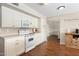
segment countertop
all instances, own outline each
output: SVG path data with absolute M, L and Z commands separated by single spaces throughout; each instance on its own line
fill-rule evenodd
M 79 35 L 79 34 L 71 32 L 72 33 L 65 33 L 65 35 Z
M 21 34 L 16 33 L 12 34 L 0 34 L 0 37 L 6 38 L 4 37 L 10 37 L 21 36 L 31 36 L 35 34 L 33 33 L 25 34 Z
M 24 35 L 20 35 L 16 33 L 17 34 L 1 34 L 0 37 L 4 37 L 2 38 L 9 37 L 19 36 L 23 36 Z

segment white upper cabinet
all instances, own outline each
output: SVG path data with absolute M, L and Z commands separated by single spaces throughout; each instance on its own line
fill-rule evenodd
M 39 28 L 38 19 L 34 18 L 34 26 L 35 28 Z
M 21 27 L 27 27 L 25 28 L 29 27 L 29 20 L 27 15 L 23 14 L 22 13 L 21 23 Z
M 38 19 L 34 19 L 35 21 L 35 27 L 38 28 Z
M 38 22 L 38 19 L 34 17 L 30 17 L 29 15 L 29 23 L 31 28 L 39 28 L 38 24 L 39 26 Z
M 20 21 L 21 18 L 20 13 L 12 9 L 2 6 L 1 5 L 2 13 L 2 20 L 1 18 L 2 24 L 1 23 L 2 27 L 21 27 L 21 19 Z
M 21 27 L 21 18 L 23 17 L 21 15 L 22 13 L 16 11 L 13 11 L 13 14 L 14 16 L 13 16 L 13 20 L 15 21 L 12 24 L 14 25 L 14 27 Z M 14 24 L 13 24 L 14 23 Z
M 13 15 L 14 17 L 12 10 L 8 8 L 2 6 L 1 9 L 2 9 L 1 13 L 2 11 L 2 20 L 1 18 L 2 24 L 1 23 L 2 27 L 12 27 L 14 23 Z
M 34 19 L 33 18 L 29 16 L 28 18 L 29 20 L 29 26 L 30 28 L 34 28 Z
M 3 6 L 2 5 L 0 9 L 1 11 L 1 20 L 0 18 L 1 22 L 0 25 L 1 23 L 1 27 L 13 27 L 11 28 L 15 27 L 19 27 L 32 28 L 38 28 L 39 27 L 38 24 L 38 19 L 29 15 L 23 13 L 13 9 Z

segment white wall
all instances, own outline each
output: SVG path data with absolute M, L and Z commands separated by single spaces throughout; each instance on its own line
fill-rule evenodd
M 49 34 L 49 29 L 46 17 L 42 17 L 41 20 L 41 36 L 43 41 L 46 41 L 48 36 L 49 36 L 48 32 Z

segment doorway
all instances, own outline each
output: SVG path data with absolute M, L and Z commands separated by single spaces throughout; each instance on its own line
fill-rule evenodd
M 47 38 L 50 38 L 51 36 L 51 38 L 56 40 L 56 42 L 57 40 L 59 44 L 60 42 L 60 21 L 56 21 L 58 20 L 54 21 L 49 21 L 49 29 L 50 27 L 49 33 L 49 37 Z

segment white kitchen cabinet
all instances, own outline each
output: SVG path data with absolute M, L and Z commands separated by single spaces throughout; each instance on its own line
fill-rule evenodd
M 14 28 L 15 27 L 19 27 L 32 28 L 38 28 L 39 27 L 38 20 L 38 19 L 29 15 L 22 13 L 18 11 L 4 6 L 0 6 L 1 16 L 0 14 L 1 19 L 0 17 L 1 24 L 0 22 L 1 27 L 10 27 Z
M 12 27 L 14 23 L 14 17 L 13 19 L 14 14 L 13 16 L 14 13 L 11 11 L 13 10 L 6 7 L 2 6 L 1 7 L 2 12 L 1 10 L 2 14 L 2 20 L 1 18 L 2 23 L 1 26 L 4 27 Z
M 2 15 L 0 21 L 1 19 L 1 27 L 29 27 L 25 25 L 28 25 L 28 22 L 27 15 L 18 11 L 12 9 L 7 7 L 1 6 L 1 11 L 2 9 L 1 14 Z
M 40 43 L 41 37 L 40 33 L 36 33 L 34 39 L 35 37 L 35 44 L 36 46 L 40 44 L 41 42 Z
M 38 28 L 38 20 L 37 19 L 33 19 L 35 20 L 35 27 Z
M 34 22 L 32 17 L 28 15 L 25 15 L 25 13 L 22 17 L 21 23 L 22 21 L 22 26 L 20 27 L 32 28 L 34 27 Z
M 5 38 L 5 55 L 8 56 L 12 56 L 16 55 L 15 46 L 16 40 L 13 38 Z
M 25 28 L 29 27 L 29 19 L 27 15 L 23 14 L 22 13 L 21 23 L 21 27 L 25 27 Z
M 29 20 L 29 26 L 30 28 L 34 28 L 34 19 L 33 18 L 29 16 L 28 18 Z
M 34 26 L 35 28 L 39 28 L 39 24 L 40 25 L 38 20 L 40 19 L 34 18 Z
M 11 37 L 5 38 L 5 56 L 13 56 L 22 54 L 25 50 L 25 45 L 24 36 L 17 36 L 15 37 Z
M 15 26 L 13 27 L 21 27 L 21 23 L 22 13 L 21 13 L 17 11 L 13 11 L 13 20 L 14 20 L 12 24 Z
M 21 37 L 17 37 L 16 42 L 16 43 L 15 47 L 16 45 L 15 50 L 16 48 L 15 52 L 16 50 L 16 55 L 19 55 L 25 51 L 25 45 L 24 36 L 19 36 Z
M 2 21 L 1 19 L 2 23 L 2 25 L 1 23 L 2 27 L 25 27 L 26 28 L 33 27 L 32 24 L 32 22 L 30 20 L 31 17 L 30 16 L 25 14 L 12 9 L 2 6 L 1 9 L 2 7 Z M 32 19 L 31 18 L 31 20 L 32 20 Z
M 38 23 L 38 19 L 34 17 L 30 17 L 29 15 L 29 24 L 30 26 L 28 27 L 35 28 L 39 28 Z
M 1 22 L 1 27 L 21 27 L 21 16 L 20 15 L 21 13 L 15 10 L 11 9 L 7 7 L 1 6 L 1 13 L 2 17 L 1 15 L 2 20 L 1 18 L 2 24 Z

